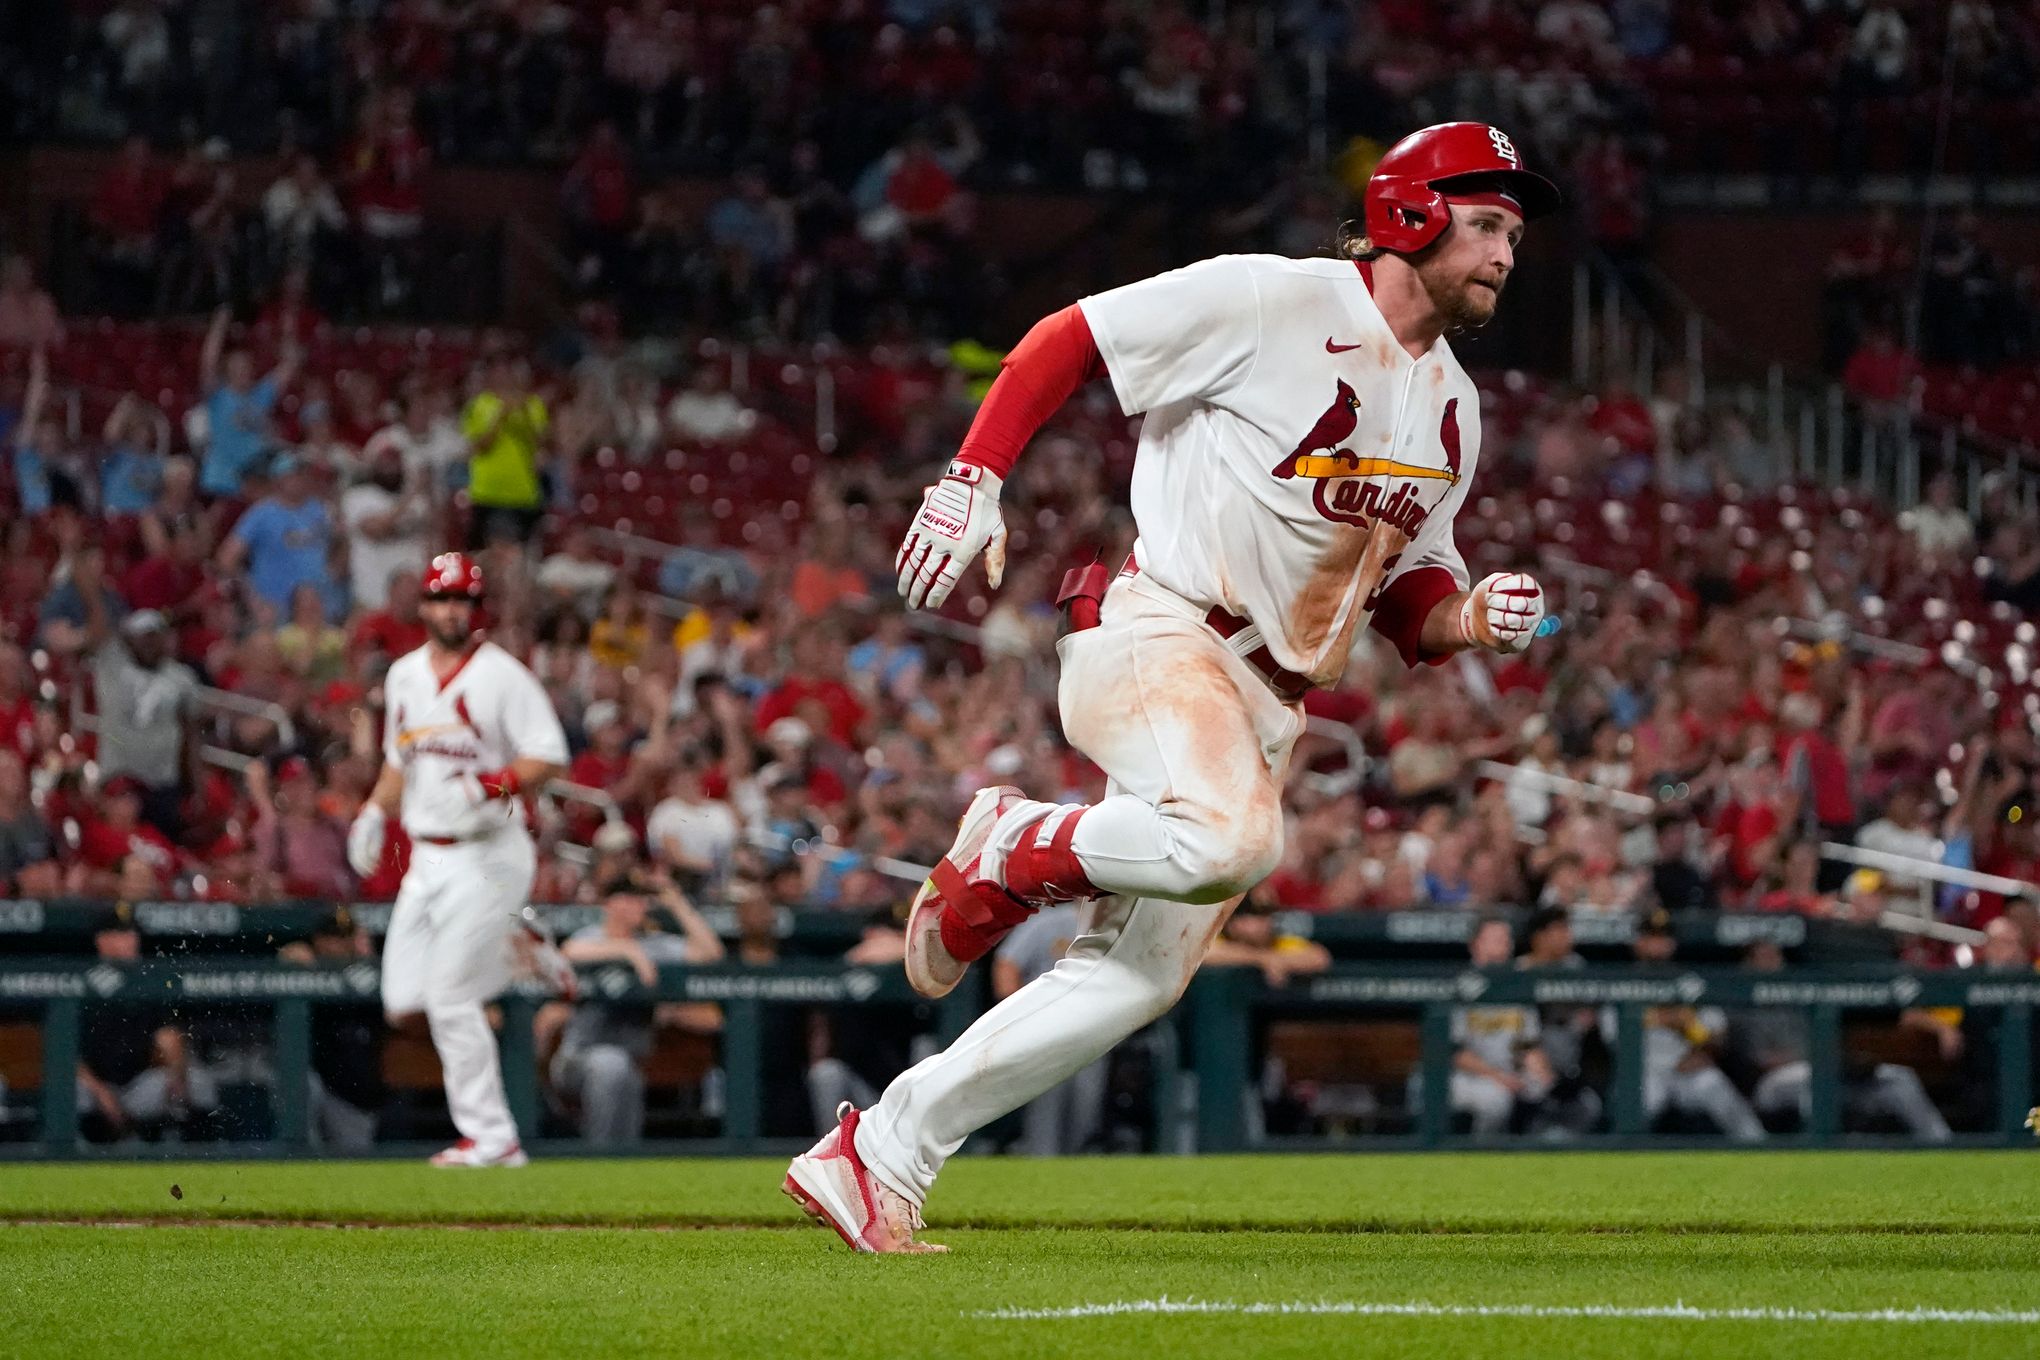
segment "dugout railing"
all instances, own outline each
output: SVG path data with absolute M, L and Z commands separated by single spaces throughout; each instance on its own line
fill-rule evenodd
M 1251 1106 L 1261 1078 L 1256 1065 L 1270 1021 L 1373 1019 L 1417 1031 L 1411 1065 L 1424 1078 L 1406 1130 L 1340 1142 L 1345 1148 L 1464 1146 L 1449 1107 L 1453 1011 L 1470 1006 L 1603 1007 L 1614 1018 L 1605 1129 L 1570 1145 L 1656 1145 L 1642 1102 L 1646 1012 L 1656 1007 L 1789 1008 L 1807 1015 L 1813 1103 L 1804 1129 L 1776 1142 L 1817 1147 L 1842 1141 L 1844 1022 L 1848 1015 L 1945 1006 L 1988 1018 L 1990 1116 L 1961 1140 L 1976 1145 L 2031 1145 L 2033 1006 L 2040 1001 L 2040 976 L 2022 972 L 1912 972 L 1876 967 L 1762 973 L 1718 968 L 1611 966 L 1543 973 L 1415 963 L 1347 966 L 1271 988 L 1254 968 L 1210 968 L 1195 979 L 1182 1004 L 1161 1026 L 1156 1052 L 1183 1056 L 1155 1064 L 1153 1147 L 1164 1150 L 1231 1151 L 1263 1147 L 1332 1146 L 1330 1140 L 1269 1137 L 1256 1132 Z M 272 1072 L 269 1136 L 232 1150 L 280 1156 L 308 1153 L 312 1012 L 321 1005 L 374 1006 L 380 973 L 373 960 L 304 967 L 259 958 L 126 962 L 21 958 L 0 962 L 0 1015 L 33 1015 L 39 1038 L 35 1135 L 3 1146 L 11 1157 L 105 1155 L 80 1141 L 76 1075 L 85 1016 L 117 1014 L 121 1007 L 267 1008 Z M 786 962 L 763 967 L 729 964 L 665 968 L 649 990 L 626 967 L 583 969 L 584 994 L 605 1000 L 713 1003 L 723 1011 L 719 1061 L 726 1089 L 717 1137 L 643 1143 L 638 1152 L 783 1152 L 788 1143 L 760 1136 L 764 1083 L 798 1075 L 799 1053 L 765 1051 L 766 1008 L 925 1006 L 934 1038 L 945 1042 L 966 1028 L 984 1004 L 970 986 L 931 1006 L 911 994 L 898 966 L 855 966 L 832 962 Z M 543 1125 L 532 1019 L 547 997 L 518 989 L 499 1001 L 506 1087 L 521 1128 L 535 1135 Z M 535 1149 L 557 1153 L 585 1151 L 579 1141 L 532 1139 Z M 225 1146 L 146 1147 L 145 1151 L 220 1154 Z

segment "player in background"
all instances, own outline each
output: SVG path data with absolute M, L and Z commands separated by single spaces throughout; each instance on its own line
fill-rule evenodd
M 1106 375 L 1128 415 L 1146 413 L 1130 490 L 1139 540 L 1116 578 L 1104 564 L 1073 571 L 1064 580 L 1059 708 L 1066 739 L 1108 775 L 1108 796 L 1094 805 L 1049 805 L 1006 785 L 980 790 L 911 911 L 905 967 L 917 991 L 939 997 L 1019 923 L 1050 902 L 1087 902 L 1088 927 L 1057 965 L 993 1007 L 947 1049 L 903 1073 L 867 1112 L 846 1108 L 839 1126 L 791 1165 L 782 1189 L 859 1251 L 939 1250 L 914 1240 L 926 1196 L 942 1166 L 971 1132 L 1061 1081 L 1173 1006 L 1240 897 L 1277 865 L 1283 834 L 1281 787 L 1308 689 L 1338 682 L 1359 630 L 1372 624 L 1410 664 L 1439 663 L 1464 648 L 1522 651 L 1545 615 L 1542 588 L 1519 572 L 1470 583 L 1451 531 L 1480 455 L 1479 397 L 1444 338 L 1493 317 L 1525 222 L 1558 206 L 1558 190 L 1528 170 L 1503 132 L 1461 122 L 1418 131 L 1385 155 L 1364 193 L 1364 236 L 1345 238 L 1340 258 L 1221 257 L 1082 300 L 1038 323 L 1006 359 L 958 455 L 926 496 L 898 556 L 899 588 L 910 607 L 939 607 L 980 552 L 995 588 L 1005 567 L 999 489 L 1029 438 L 1086 379 Z
M 397 896 L 383 950 L 382 997 L 392 1026 L 423 1012 L 443 1068 L 448 1107 L 460 1139 L 431 1159 L 441 1167 L 523 1166 L 527 1160 L 505 1098 L 497 1045 L 483 1007 L 509 985 L 528 928 L 523 924 L 537 860 L 519 796 L 538 791 L 566 767 L 567 749 L 562 727 L 541 684 L 521 662 L 478 633 L 476 614 L 484 593 L 481 570 L 460 552 L 435 556 L 424 575 L 420 615 L 429 633 L 426 644 L 392 662 L 384 681 L 384 761 L 373 790 L 350 829 L 347 852 L 357 874 L 372 874 L 381 857 L 389 817 L 399 817 L 412 843 L 411 859 Z M 562 986 L 572 977 L 545 941 L 540 962 Z

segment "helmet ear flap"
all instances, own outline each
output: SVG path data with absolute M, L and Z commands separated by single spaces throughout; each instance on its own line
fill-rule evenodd
M 1370 242 L 1380 249 L 1406 253 L 1421 250 L 1442 235 L 1451 222 L 1450 210 L 1443 193 L 1422 182 L 1396 176 L 1371 180 L 1364 199 L 1364 217 Z

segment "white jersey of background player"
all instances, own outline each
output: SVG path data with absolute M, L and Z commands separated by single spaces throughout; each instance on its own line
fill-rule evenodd
M 398 815 L 413 847 L 384 942 L 382 996 L 392 1026 L 423 1012 L 442 1065 L 450 1114 L 461 1138 L 431 1160 L 448 1167 L 519 1166 L 526 1161 L 504 1093 L 497 1045 L 483 1007 L 510 983 L 536 866 L 536 852 L 517 797 L 559 775 L 568 757 L 563 729 L 541 684 L 514 656 L 475 635 L 473 612 L 484 592 L 480 569 L 460 553 L 435 557 L 424 576 L 421 616 L 429 631 L 426 645 L 394 661 L 384 678 L 384 764 L 373 792 L 349 832 L 349 858 L 358 873 L 371 874 L 381 857 L 388 816 Z
M 900 591 L 911 606 L 939 606 L 980 550 L 995 588 L 1005 565 L 998 492 L 1026 440 L 1087 377 L 1108 376 L 1127 414 L 1146 413 L 1131 489 L 1139 542 L 1116 579 L 1103 567 L 1071 572 L 1061 595 L 1072 630 L 1059 642 L 1064 736 L 1108 775 L 1108 796 L 1093 805 L 1039 803 L 1004 785 L 979 791 L 908 920 L 907 975 L 921 993 L 938 997 L 1019 922 L 1050 901 L 1088 901 L 1088 928 L 1057 966 L 995 1006 L 948 1048 L 899 1076 L 870 1110 L 854 1111 L 790 1168 L 782 1188 L 860 1251 L 916 1251 L 921 1206 L 941 1166 L 972 1131 L 1068 1077 L 1174 1004 L 1239 897 L 1275 867 L 1282 849 L 1282 782 L 1308 688 L 1338 680 L 1358 629 L 1373 623 L 1412 665 L 1469 647 L 1521 651 L 1544 615 L 1542 590 L 1528 575 L 1504 572 L 1469 586 L 1451 530 L 1479 456 L 1478 396 L 1442 337 L 1492 317 L 1524 222 L 1557 206 L 1556 188 L 1525 170 L 1507 136 L 1482 124 L 1454 123 L 1414 133 L 1384 156 L 1364 195 L 1366 234 L 1337 259 L 1228 256 L 1086 299 L 1038 324 L 1008 358 L 955 461 L 928 493 L 899 553 Z

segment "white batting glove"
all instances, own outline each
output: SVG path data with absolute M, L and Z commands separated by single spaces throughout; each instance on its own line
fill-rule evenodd
M 988 470 L 959 460 L 950 463 L 942 479 L 926 489 L 922 505 L 896 558 L 899 593 L 910 608 L 939 608 L 946 600 L 970 562 L 983 552 L 988 583 L 996 590 L 1002 579 L 1008 539 L 998 504 L 1003 480 Z
M 380 865 L 387 833 L 387 817 L 381 806 L 371 801 L 364 804 L 349 829 L 346 850 L 349 863 L 359 877 L 364 879 L 373 875 Z
M 1524 572 L 1493 573 L 1474 586 L 1463 603 L 1460 615 L 1460 631 L 1472 644 L 1501 653 L 1517 653 L 1526 649 L 1547 612 L 1543 589 L 1536 580 Z

